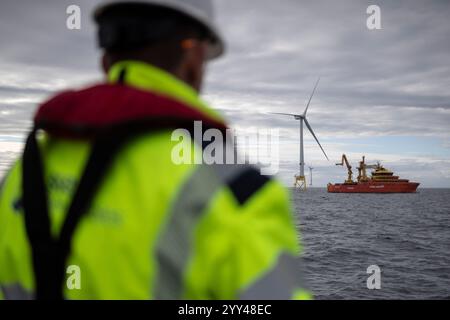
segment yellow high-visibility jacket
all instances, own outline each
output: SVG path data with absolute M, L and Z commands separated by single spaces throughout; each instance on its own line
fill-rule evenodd
M 58 289 L 64 299 L 276 299 L 307 298 L 299 283 L 299 242 L 291 211 L 287 192 L 276 180 L 261 176 L 258 169 L 247 166 L 211 165 L 190 163 L 178 164 L 173 161 L 174 146 L 178 144 L 172 137 L 173 127 L 186 126 L 195 119 L 203 120 L 212 127 L 226 128 L 221 117 L 201 101 L 194 90 L 164 71 L 138 61 L 123 61 L 114 65 L 108 75 L 109 83 L 82 91 L 65 93 L 51 100 L 39 110 L 35 122 L 40 121 L 28 139 L 24 154 L 13 166 L 6 176 L 0 191 L 0 299 L 56 298 Z M 116 130 L 122 130 L 122 136 L 140 125 L 144 130 L 125 139 L 115 141 Z M 80 215 L 79 220 L 67 222 L 69 211 Z M 85 206 L 76 207 L 75 199 L 86 197 Z M 115 147 L 109 161 L 101 162 L 102 157 Z M 201 146 L 191 141 L 192 151 L 201 150 Z M 97 186 L 89 178 L 98 174 Z M 99 131 L 102 139 L 93 139 Z M 42 170 L 36 175 L 40 160 Z M 80 190 L 85 185 L 90 191 Z M 100 141 L 108 141 L 107 147 Z

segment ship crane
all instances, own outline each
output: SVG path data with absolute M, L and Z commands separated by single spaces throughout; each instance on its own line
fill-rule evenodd
M 365 163 L 365 156 L 363 156 L 362 159 L 363 160 L 359 162 L 359 167 L 357 167 L 358 171 L 358 175 L 357 180 L 359 182 L 365 182 L 369 181 L 369 178 L 367 177 L 367 173 L 366 169 L 377 169 L 381 168 L 380 163 L 374 164 L 370 164 L 370 165 Z
M 341 163 L 336 163 L 337 166 L 343 166 L 345 162 L 348 172 L 348 179 L 344 182 L 347 184 L 353 184 L 354 182 L 352 178 L 353 172 L 351 169 L 352 167 L 349 163 L 347 158 L 345 154 L 343 154 L 342 157 Z

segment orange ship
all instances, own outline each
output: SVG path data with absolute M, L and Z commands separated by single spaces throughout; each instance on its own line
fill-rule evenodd
M 331 184 L 330 182 L 327 186 L 328 192 L 333 193 L 411 193 L 415 192 L 420 183 L 410 182 L 406 179 L 400 179 L 399 176 L 394 176 L 393 172 L 383 167 L 379 162 L 374 165 L 369 165 L 365 163 L 365 158 L 363 155 L 363 159 L 359 164 L 357 181 L 353 181 L 352 177 L 353 173 L 351 167 L 344 153 L 341 163 L 337 163 L 336 165 L 342 165 L 346 164 L 348 171 L 348 179 L 343 183 Z M 368 177 L 366 169 L 375 169 L 371 173 L 371 178 Z

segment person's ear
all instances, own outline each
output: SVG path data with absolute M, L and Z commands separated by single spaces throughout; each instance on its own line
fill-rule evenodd
M 103 53 L 101 60 L 102 69 L 106 75 L 108 73 L 110 66 L 109 60 L 106 53 Z
M 204 66 L 206 59 L 207 47 L 206 43 L 195 40 L 186 40 L 182 44 L 184 51 L 184 57 L 179 69 L 179 73 L 180 78 L 193 87 L 196 91 L 200 92 L 202 86 L 204 70 Z

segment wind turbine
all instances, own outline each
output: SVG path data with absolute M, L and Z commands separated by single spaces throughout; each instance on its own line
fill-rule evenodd
M 315 85 L 311 95 L 304 111 L 302 114 L 280 113 L 272 113 L 272 114 L 292 116 L 295 120 L 299 120 L 300 138 L 300 150 L 299 175 L 295 177 L 295 181 L 294 186 L 298 186 L 302 188 L 306 189 L 306 184 L 304 172 L 304 154 L 303 131 L 303 124 L 305 124 L 316 141 L 328 161 L 329 159 L 327 155 L 321 145 L 319 141 L 311 127 L 306 117 L 307 112 L 315 92 L 318 84 L 320 80 L 320 76 Z
M 309 167 L 310 173 L 310 185 L 311 187 L 313 183 L 312 180 L 313 182 L 312 171 L 314 168 L 313 167 Z

